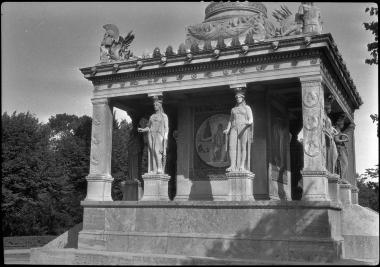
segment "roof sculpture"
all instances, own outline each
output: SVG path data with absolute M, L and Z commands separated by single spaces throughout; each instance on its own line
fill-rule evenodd
M 235 54 L 239 52 L 239 56 L 245 56 L 249 51 L 272 48 L 276 52 L 278 48 L 301 42 L 307 47 L 316 42 L 327 41 L 329 49 L 336 65 L 338 73 L 346 80 L 357 108 L 361 105 L 362 101 L 345 63 L 331 34 L 322 34 L 322 22 L 319 8 L 311 2 L 302 2 L 297 11 L 293 13 L 284 4 L 272 13 L 273 20 L 268 18 L 266 6 L 261 3 L 255 2 L 211 2 L 205 10 L 205 20 L 201 23 L 186 28 L 186 39 L 185 43 L 180 44 L 178 50 L 170 46 L 161 51 L 156 46 L 154 53 L 144 52 L 142 57 L 135 57 L 129 49 L 130 45 L 134 38 L 131 30 L 125 38 L 120 36 L 118 28 L 111 23 L 103 26 L 106 32 L 100 46 L 100 62 L 95 66 L 82 69 L 83 73 L 90 73 L 90 79 L 97 79 L 101 72 L 111 69 L 113 74 L 117 73 L 122 69 L 133 68 L 137 71 L 143 70 L 148 66 L 157 66 L 161 69 L 171 66 L 181 59 L 184 65 L 193 64 L 194 59 L 211 57 L 216 61 L 222 54 Z

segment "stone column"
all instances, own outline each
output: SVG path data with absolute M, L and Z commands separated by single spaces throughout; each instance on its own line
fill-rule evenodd
M 303 129 L 304 166 L 302 171 L 303 183 L 303 200 L 316 201 L 325 201 L 329 200 L 328 193 L 328 182 L 323 153 L 324 143 L 325 141 L 322 129 L 323 125 L 322 121 L 324 112 L 324 93 L 322 83 L 321 85 L 322 79 L 320 75 L 313 76 L 300 77 L 302 96 Z
M 113 179 L 111 175 L 111 164 L 112 142 L 112 107 L 110 107 L 107 98 L 100 99 L 95 99 L 92 101 L 93 105 L 92 137 L 91 140 L 90 167 L 90 174 L 86 177 L 87 183 L 87 195 L 84 201 L 112 201 L 111 192 L 111 187 Z

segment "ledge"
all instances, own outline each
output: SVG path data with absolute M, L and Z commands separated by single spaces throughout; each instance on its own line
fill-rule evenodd
M 295 201 L 267 200 L 259 200 L 257 201 L 81 201 L 81 206 L 91 208 L 120 208 L 124 207 L 133 208 L 205 208 L 219 208 L 248 209 L 307 209 L 311 208 L 316 209 L 326 209 L 341 210 L 343 205 L 328 201 Z

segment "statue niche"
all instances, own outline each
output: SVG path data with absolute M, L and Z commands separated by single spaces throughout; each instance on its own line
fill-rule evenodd
M 250 172 L 250 152 L 252 129 L 253 121 L 253 117 L 251 108 L 245 103 L 245 93 L 242 88 L 238 88 L 235 93 L 236 102 L 236 106 L 231 110 L 231 115 L 227 127 L 223 132 L 225 135 L 229 134 L 229 155 L 231 164 L 229 168 L 227 168 L 226 172 Z

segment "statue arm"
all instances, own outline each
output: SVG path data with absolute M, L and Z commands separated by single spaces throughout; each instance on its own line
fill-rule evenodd
M 166 114 L 164 114 L 164 139 L 168 140 L 166 139 L 168 139 L 169 126 L 168 122 L 168 118 Z
M 228 122 L 227 128 L 223 131 L 224 134 L 228 134 L 230 130 L 231 126 L 231 121 L 233 120 L 232 109 L 231 112 L 230 118 Z
M 247 125 L 253 125 L 253 114 L 251 109 L 247 104 L 246 108 L 247 106 L 247 110 L 248 120 Z

